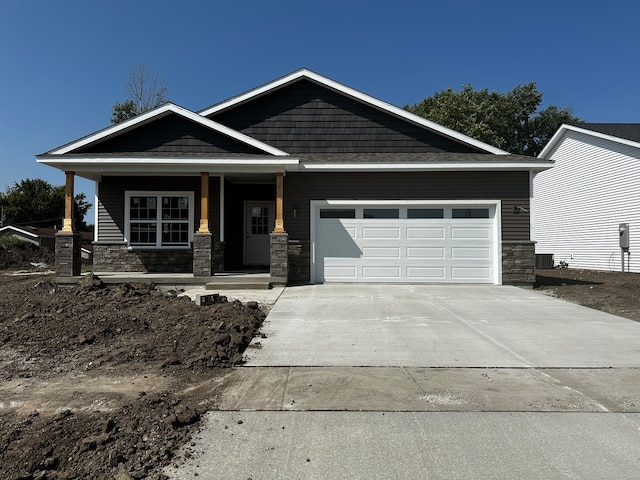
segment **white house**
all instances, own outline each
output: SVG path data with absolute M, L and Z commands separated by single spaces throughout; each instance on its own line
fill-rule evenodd
M 562 260 L 572 268 L 581 268 L 597 270 L 622 271 L 622 251 L 620 247 L 619 224 L 629 224 L 629 254 L 624 256 L 625 271 L 640 273 L 640 124 L 596 123 L 585 123 L 578 126 L 562 125 L 540 154 L 539 158 L 555 161 L 554 168 L 538 173 L 533 180 L 533 194 L 532 211 L 533 229 L 532 236 L 536 243 L 536 254 L 553 254 L 557 266 Z

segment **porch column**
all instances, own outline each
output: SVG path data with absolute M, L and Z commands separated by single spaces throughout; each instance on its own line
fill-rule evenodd
M 60 277 L 68 277 L 79 276 L 81 273 L 81 238 L 79 234 L 75 232 L 75 227 L 73 215 L 74 187 L 74 172 L 65 172 L 66 177 L 65 192 L 65 211 L 62 229 L 56 234 L 55 241 L 55 264 L 56 274 Z
M 201 206 L 200 225 L 198 233 L 210 233 L 209 224 L 209 218 L 208 214 L 209 204 L 209 172 L 201 172 Z
M 275 227 L 273 231 L 270 235 L 270 276 L 273 282 L 286 285 L 288 280 L 288 235 L 284 229 L 283 212 L 283 173 L 276 173 L 276 212 Z
M 193 244 L 193 273 L 194 277 L 208 277 L 213 275 L 214 271 L 213 265 L 214 239 L 209 228 L 209 217 L 208 213 L 209 205 L 209 172 L 201 172 L 201 203 L 200 226 L 198 230 L 194 235 Z
M 74 188 L 74 178 L 75 174 L 74 172 L 66 171 L 65 174 L 66 178 L 65 191 L 65 211 L 64 215 L 63 226 L 61 232 L 66 233 L 71 233 L 75 231 L 75 228 L 73 214 Z
M 284 173 L 276 173 L 276 212 L 275 227 L 272 233 L 286 233 L 284 228 L 283 211 L 283 181 Z

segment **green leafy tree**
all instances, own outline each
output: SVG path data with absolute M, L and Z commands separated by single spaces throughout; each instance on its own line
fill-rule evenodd
M 464 86 L 460 92 L 456 92 L 450 87 L 413 105 L 403 107 L 408 111 L 479 140 L 514 154 L 537 156 L 548 141 L 562 123 L 574 123 L 584 121 L 573 116 L 571 109 L 552 106 L 539 110 L 543 95 L 537 88 L 535 82 L 526 84 L 517 86 L 508 93 L 489 92 L 488 89 L 476 90 L 469 84 Z
M 167 102 L 167 87 L 166 83 L 160 79 L 157 73 L 152 71 L 145 65 L 140 65 L 134 68 L 129 69 L 125 85 L 125 89 L 129 98 L 122 102 L 116 102 L 113 107 L 111 121 L 111 123 L 115 124 L 150 110 Z
M 111 120 L 111 124 L 116 124 L 133 117 L 137 115 L 137 108 L 135 104 L 132 100 L 126 100 L 121 103 L 117 102 L 114 105 Z
M 4 216 L 3 220 L 4 224 L 19 225 L 30 225 L 44 227 L 61 226 L 64 214 L 65 186 L 54 186 L 41 179 L 25 179 L 6 189 L 5 193 L 0 193 L 0 203 Z M 84 217 L 92 205 L 86 201 L 85 193 L 81 193 L 74 196 L 74 216 L 77 228 L 81 230 L 86 228 Z

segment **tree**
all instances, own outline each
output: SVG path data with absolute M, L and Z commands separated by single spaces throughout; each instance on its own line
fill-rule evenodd
M 111 123 L 115 124 L 132 117 L 150 110 L 167 102 L 167 87 L 166 83 L 160 79 L 156 72 L 151 71 L 145 64 L 129 69 L 125 85 L 125 89 L 129 98 L 121 103 L 117 101 L 113 107 Z
M 471 84 L 465 85 L 460 92 L 456 92 L 450 87 L 411 106 L 405 105 L 405 110 L 426 118 L 447 127 L 514 154 L 537 156 L 548 141 L 562 123 L 574 123 L 584 121 L 573 116 L 571 108 L 561 108 L 551 106 L 539 111 L 538 109 L 542 101 L 542 93 L 537 89 L 535 81 L 524 85 L 519 85 L 508 93 L 489 92 L 488 89 L 474 90 Z
M 46 227 L 61 226 L 64 215 L 65 186 L 54 186 L 41 179 L 26 179 L 19 182 L 15 182 L 13 186 L 7 188 L 4 194 L 0 192 L 0 203 L 4 217 L 4 223 L 18 226 L 23 225 Z M 84 192 L 74 196 L 74 216 L 77 229 L 83 230 L 86 226 L 84 219 L 85 215 L 92 205 L 87 202 Z

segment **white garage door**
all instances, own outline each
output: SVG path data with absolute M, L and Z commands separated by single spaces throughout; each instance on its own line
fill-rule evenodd
M 496 204 L 465 204 L 445 205 L 435 204 L 399 205 L 390 204 L 376 205 L 341 204 L 337 205 L 319 203 L 312 208 L 315 222 L 313 232 L 314 278 L 315 282 L 391 282 L 422 283 L 431 282 L 454 283 L 496 283 L 497 274 L 496 225 Z

